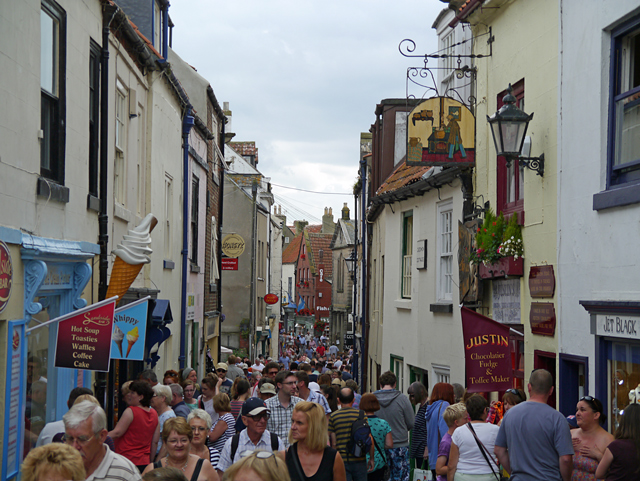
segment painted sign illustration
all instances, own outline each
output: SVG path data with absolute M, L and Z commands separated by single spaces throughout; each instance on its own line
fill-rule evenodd
M 8 246 L 4 242 L 0 241 L 0 312 L 2 312 L 8 303 L 11 294 L 12 284 L 12 273 L 13 275 L 11 257 Z
M 407 165 L 420 166 L 445 166 L 465 164 L 475 164 L 475 140 L 474 117 L 470 110 L 463 104 L 451 98 L 445 97 L 435 97 L 424 101 L 417 105 L 410 113 L 407 131 Z
M 136 360 L 140 361 L 144 359 L 144 352 L 146 335 L 148 304 L 148 298 L 146 298 L 116 309 L 114 316 L 114 323 L 111 346 L 111 359 Z

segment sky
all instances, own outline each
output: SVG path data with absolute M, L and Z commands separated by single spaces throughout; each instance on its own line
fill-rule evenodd
M 345 201 L 351 210 L 350 217 L 354 218 L 353 186 L 358 177 L 360 132 L 368 132 L 375 119 L 375 106 L 383 98 L 406 98 L 406 72 L 408 67 L 423 65 L 421 60 L 402 56 L 397 47 L 404 38 L 412 38 L 417 46 L 415 53 L 425 54 L 437 51 L 437 35 L 431 24 L 447 4 L 436 0 L 326 0 L 322 2 L 302 0 L 174 0 L 168 12 L 174 24 L 172 49 L 209 81 L 220 104 L 229 102 L 235 141 L 255 141 L 259 152 L 258 170 L 271 180 L 276 203 L 287 216 L 287 224 L 292 225 L 293 220 L 308 220 L 311 224 L 319 223 L 326 207 L 332 207 L 335 221 L 339 218 Z M 331 194 L 314 194 L 279 186 Z

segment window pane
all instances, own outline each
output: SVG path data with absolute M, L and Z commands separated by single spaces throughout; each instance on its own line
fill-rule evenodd
M 54 106 L 52 101 L 44 92 L 41 96 L 41 128 L 43 131 L 43 138 L 41 142 L 41 168 L 51 172 L 52 144 L 52 132 L 54 121 L 55 106 Z
M 614 165 L 620 165 L 637 160 L 640 156 L 640 94 L 635 94 L 620 100 L 616 104 L 616 135 Z
M 55 19 L 43 10 L 41 10 L 41 88 L 52 94 L 57 96 L 57 90 L 55 68 L 57 63 L 56 54 L 56 41 L 58 25 Z

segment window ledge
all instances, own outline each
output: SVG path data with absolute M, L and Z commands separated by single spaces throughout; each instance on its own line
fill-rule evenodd
M 175 267 L 175 262 L 168 260 L 164 259 L 166 260 L 163 260 L 163 268 L 166 269 L 174 269 Z
M 395 307 L 398 309 L 402 309 L 411 310 L 412 308 L 412 300 L 410 299 L 396 299 L 394 303 Z
M 430 304 L 430 311 L 436 313 L 452 313 L 453 311 L 453 304 L 451 303 L 433 303 L 435 304 Z
M 39 177 L 37 183 L 37 195 L 45 198 L 48 200 L 57 201 L 63 203 L 68 203 L 70 193 L 69 188 L 48 180 L 43 177 Z
M 190 272 L 193 273 L 200 273 L 201 269 L 200 268 L 197 264 L 191 263 L 190 266 Z
M 640 184 L 634 182 L 634 184 L 610 189 L 594 194 L 593 199 L 593 210 L 600 210 L 634 204 L 640 203 Z
M 92 210 L 98 212 L 100 212 L 100 207 L 101 203 L 100 199 L 96 197 L 91 194 L 87 194 L 87 210 Z
M 131 219 L 131 212 L 122 205 L 118 203 L 114 203 L 114 217 L 122 220 L 128 223 Z
M 209 291 L 210 293 L 214 293 L 217 292 L 217 284 L 213 283 L 210 283 L 209 286 Z

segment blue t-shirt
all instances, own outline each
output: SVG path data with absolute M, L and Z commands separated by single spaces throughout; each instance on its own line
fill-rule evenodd
M 527 401 L 512 407 L 504 416 L 494 445 L 508 449 L 509 462 L 512 470 L 511 481 L 561 481 L 559 462 L 559 457 L 574 454 L 569 426 L 564 416 L 560 413 L 546 404 L 532 401 Z

